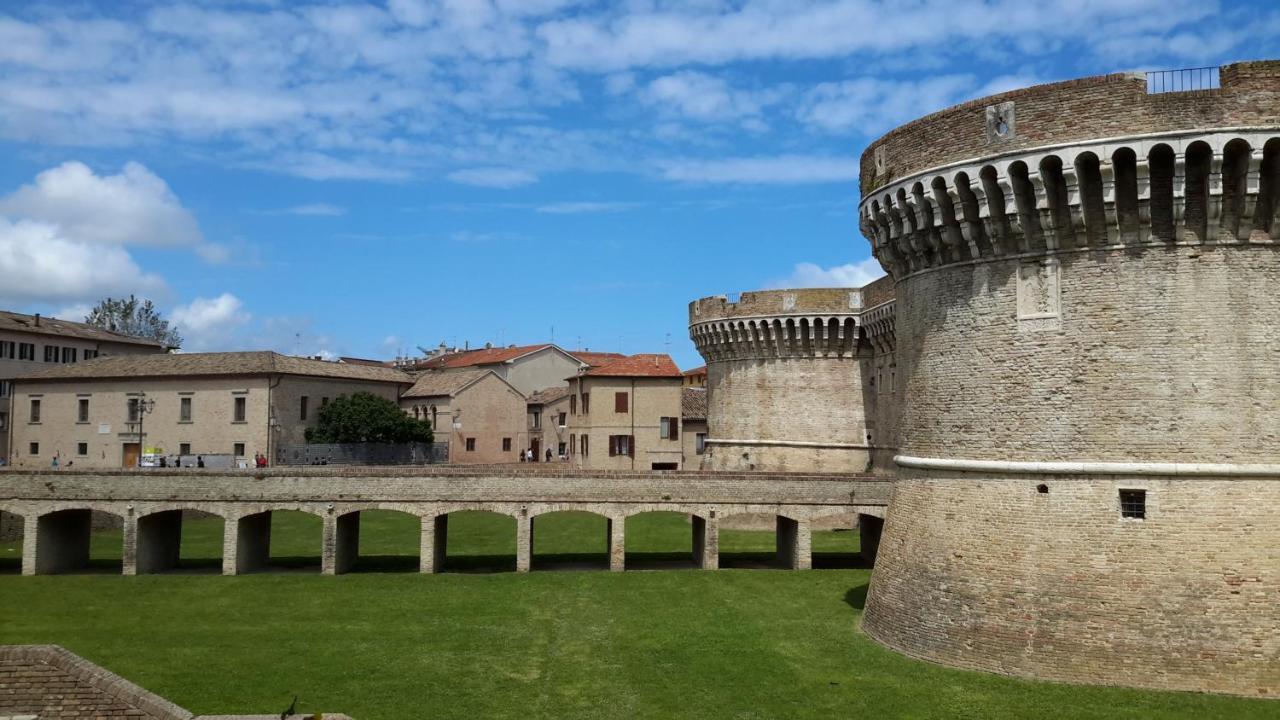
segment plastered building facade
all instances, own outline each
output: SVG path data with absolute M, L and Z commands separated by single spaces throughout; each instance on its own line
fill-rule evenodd
M 230 455 L 249 459 L 260 453 L 273 458 L 278 447 L 305 443 L 305 428 L 315 424 L 319 410 L 331 399 L 357 392 L 369 392 L 395 401 L 411 381 L 400 370 L 348 365 L 288 357 L 269 352 L 248 352 L 107 357 L 33 372 L 15 381 L 14 406 L 18 415 L 11 429 L 14 467 L 49 467 L 56 456 L 62 467 L 113 468 L 136 466 L 139 453 L 153 451 L 165 455 Z M 152 412 L 139 415 L 133 406 L 139 398 L 154 402 Z
M 640 354 L 574 376 L 570 381 L 570 410 L 568 431 L 572 448 L 570 459 L 575 467 L 597 470 L 678 470 L 684 467 L 684 450 L 681 441 L 682 391 L 683 375 L 667 355 Z
M 978 100 L 911 122 L 873 143 L 862 157 L 861 223 L 879 261 L 896 283 L 895 356 L 900 412 L 896 476 L 863 625 L 869 636 L 904 653 L 946 664 L 1057 680 L 1273 696 L 1280 694 L 1280 308 L 1275 291 L 1280 272 L 1280 62 L 1224 65 L 1219 86 L 1191 92 L 1152 93 L 1144 75 L 1119 74 L 1039 86 Z

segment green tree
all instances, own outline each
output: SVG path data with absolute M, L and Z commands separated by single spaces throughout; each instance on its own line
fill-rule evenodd
M 371 442 L 386 443 L 431 442 L 433 437 L 432 429 L 429 422 L 412 418 L 402 411 L 394 401 L 366 392 L 359 392 L 348 396 L 341 396 L 320 409 L 316 425 L 307 429 L 305 433 L 306 440 L 310 443 L 340 443 Z
M 172 348 L 179 348 L 183 341 L 176 327 L 171 327 L 169 321 L 163 319 L 151 300 L 140 300 L 131 295 L 126 299 L 106 298 L 98 303 L 85 318 L 85 323 L 121 334 L 154 340 Z

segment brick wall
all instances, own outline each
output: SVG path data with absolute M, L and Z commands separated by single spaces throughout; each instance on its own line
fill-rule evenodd
M 1221 70 L 1221 90 L 1147 95 L 1144 75 L 1113 74 L 1030 87 L 972 101 L 929 115 L 895 129 L 870 145 L 861 157 L 862 193 L 925 169 L 971 158 L 1044 145 L 1171 130 L 1280 124 L 1275 110 L 1280 104 L 1280 60 L 1226 65 Z M 1015 102 L 1016 138 L 989 142 L 986 127 L 986 107 L 1009 101 Z M 875 153 L 881 148 L 888 173 L 876 174 Z

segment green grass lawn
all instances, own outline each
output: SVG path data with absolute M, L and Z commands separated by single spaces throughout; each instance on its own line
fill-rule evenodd
M 0 643 L 58 643 L 198 713 L 279 712 L 296 693 L 304 710 L 344 711 L 359 719 L 567 717 L 576 718 L 848 718 L 1275 718 L 1280 710 L 1274 701 L 1035 683 L 915 662 L 877 646 L 856 629 L 871 572 L 855 568 L 806 572 L 752 570 L 632 572 L 448 573 L 433 576 L 370 571 L 334 577 L 293 573 L 225 577 L 192 575 L 125 577 L 108 574 L 44 577 L 0 576 Z M 514 521 L 480 512 L 450 516 L 451 567 L 470 569 L 500 566 L 514 554 Z M 536 521 L 535 563 L 604 561 L 604 521 L 568 512 Z M 364 570 L 416 568 L 417 521 L 394 513 L 368 513 L 362 525 L 361 548 Z M 685 557 L 690 549 L 689 524 L 681 515 L 653 514 L 631 519 L 627 532 L 629 561 Z M 297 513 L 277 514 L 272 553 L 277 563 L 319 567 L 320 520 Z M 216 569 L 221 545 L 221 520 L 185 523 L 184 564 Z M 760 562 L 774 549 L 772 532 L 722 531 L 721 546 L 731 561 Z M 857 550 L 856 532 L 815 532 L 814 549 L 834 561 Z M 106 569 L 119 558 L 119 533 L 101 532 L 93 540 L 95 563 Z M 0 543 L 0 558 L 11 571 L 17 547 Z

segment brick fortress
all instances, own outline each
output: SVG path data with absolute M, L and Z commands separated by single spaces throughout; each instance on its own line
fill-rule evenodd
M 1223 65 L 1218 82 L 1186 92 L 1160 92 L 1144 74 L 1116 74 L 1032 87 L 962 104 L 901 126 L 870 145 L 862 157 L 860 223 L 893 287 L 891 301 L 856 311 L 849 290 L 751 293 L 735 304 L 713 297 L 690 305 L 691 334 L 709 365 L 709 464 L 735 468 L 750 455 L 759 469 L 817 470 L 833 460 L 827 447 L 734 442 L 783 438 L 855 445 L 860 427 L 871 433 L 863 457 L 853 446 L 837 460 L 842 471 L 891 447 L 894 484 L 863 625 L 870 637 L 905 654 L 955 666 L 1063 681 L 1276 696 L 1280 689 L 1280 294 L 1280 61 Z M 873 379 L 888 395 L 868 393 Z M 770 435 L 785 424 L 799 432 Z M 886 389 L 880 367 L 893 372 Z

